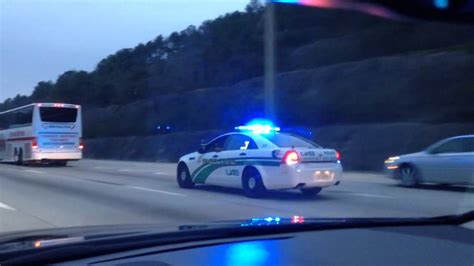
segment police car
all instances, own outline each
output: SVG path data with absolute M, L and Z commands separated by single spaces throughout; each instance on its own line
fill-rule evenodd
M 290 134 L 280 133 L 279 128 L 271 127 L 267 125 L 237 126 L 240 131 L 220 135 L 208 143 L 202 145 L 198 151 L 186 155 L 180 158 L 177 168 L 177 182 L 181 188 L 191 188 L 198 184 L 209 184 L 223 186 L 243 188 L 246 195 L 250 197 L 257 197 L 263 194 L 266 190 L 293 189 L 299 189 L 304 195 L 315 196 L 325 187 L 339 184 L 342 177 L 342 169 L 339 153 L 332 149 L 326 149 L 306 139 Z

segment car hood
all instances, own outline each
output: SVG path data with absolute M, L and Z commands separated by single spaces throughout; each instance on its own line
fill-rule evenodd
M 145 232 L 153 230 L 156 231 L 160 230 L 166 232 L 176 230 L 176 227 L 170 226 L 161 226 L 150 224 L 148 225 L 107 225 L 87 226 L 71 227 L 55 228 L 20 231 L 14 231 L 0 234 L 0 245 L 13 242 L 27 242 L 32 241 L 56 239 L 73 238 L 91 236 L 98 236 L 96 237 L 104 236 L 126 234 L 131 234 Z
M 42 240 L 63 239 L 67 238 L 90 237 L 97 238 L 110 236 L 134 234 L 146 233 L 150 232 L 157 233 L 161 233 L 178 232 L 186 230 L 191 230 L 208 229 L 230 227 L 239 227 L 246 224 L 249 225 L 258 221 L 255 219 L 261 219 L 267 224 L 277 224 L 275 223 L 269 223 L 262 219 L 265 218 L 253 218 L 248 220 L 238 220 L 220 221 L 198 224 L 191 224 L 187 225 L 183 224 L 178 225 L 164 224 L 139 224 L 117 225 L 98 225 L 56 228 L 40 229 L 20 231 L 15 231 L 4 233 L 0 233 L 0 245 L 13 242 L 28 242 Z M 290 218 L 286 219 L 282 219 L 280 225 L 291 223 Z M 323 219 L 328 221 L 332 221 L 337 219 Z
M 287 218 L 274 217 L 254 218 L 246 220 L 217 222 L 202 224 L 173 226 L 149 225 L 90 226 L 39 230 L 11 233 L 0 235 L 0 261 L 30 263 L 42 261 L 49 264 L 68 260 L 146 248 L 202 241 L 246 237 L 250 237 L 321 230 L 326 230 L 356 228 L 368 228 L 388 226 L 454 225 L 460 225 L 473 220 L 474 216 L 474 211 L 460 215 L 426 218 L 326 218 L 308 219 L 298 216 Z M 75 252 L 64 252 L 66 250 Z
M 270 226 L 275 227 L 280 227 L 297 225 L 301 224 L 310 225 L 323 225 L 367 223 L 419 221 L 432 218 L 305 218 L 301 216 L 286 217 L 288 218 L 272 217 L 250 218 L 251 219 L 220 221 L 199 224 L 181 225 L 146 224 L 128 225 L 106 225 L 88 226 L 57 228 L 23 231 L 12 232 L 0 234 L 0 247 L 5 244 L 22 242 L 23 243 L 31 243 L 44 240 L 90 238 L 94 239 L 105 238 L 112 236 L 124 236 L 128 235 L 153 233 L 154 234 L 206 230 L 233 228 L 257 228 Z M 474 214 L 471 211 L 470 217 Z
M 420 152 L 412 153 L 408 154 L 404 154 L 399 156 L 400 158 L 401 159 L 410 158 L 422 156 L 426 155 L 426 152 L 422 151 Z
M 189 153 L 180 157 L 179 160 L 180 161 L 185 160 L 189 160 L 190 157 L 196 157 L 200 155 L 197 151 L 195 152 Z

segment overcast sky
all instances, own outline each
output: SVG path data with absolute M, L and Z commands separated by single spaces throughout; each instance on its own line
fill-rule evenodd
M 45 80 L 55 81 L 60 74 L 70 69 L 91 71 L 100 60 L 120 49 L 133 47 L 140 43 L 149 41 L 161 34 L 166 36 L 174 31 L 181 30 L 190 25 L 198 25 L 205 20 L 236 10 L 243 10 L 249 0 L 0 0 L 0 34 L 0 102 L 19 93 L 29 95 L 37 82 Z

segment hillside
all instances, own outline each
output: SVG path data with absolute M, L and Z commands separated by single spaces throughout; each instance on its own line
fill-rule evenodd
M 94 71 L 89 72 L 73 70 L 62 73 L 56 81 L 40 81 L 30 96 L 18 96 L 13 99 L 9 99 L 0 105 L 0 110 L 6 109 L 34 101 L 56 101 L 76 103 L 89 107 L 102 107 L 129 104 L 143 99 L 158 98 L 170 94 L 220 87 L 233 88 L 240 82 L 263 76 L 263 7 L 254 4 L 248 6 L 246 12 L 234 12 L 206 22 L 199 26 L 191 26 L 179 32 L 175 32 L 168 36 L 159 36 L 148 42 L 135 47 L 121 50 L 101 60 Z M 419 52 L 436 50 L 441 52 L 454 46 L 464 45 L 471 46 L 474 41 L 474 27 L 426 22 L 402 22 L 386 20 L 355 12 L 316 9 L 290 5 L 278 5 L 276 12 L 277 27 L 278 69 L 280 73 L 303 70 L 313 70 L 347 62 L 362 62 L 367 59 L 390 56 L 415 56 Z M 386 80 L 392 80 L 397 73 L 385 73 Z
M 314 127 L 333 124 L 415 122 L 431 123 L 470 122 L 474 121 L 474 110 L 472 106 L 474 75 L 469 75 L 474 66 L 474 54 L 455 50 L 442 52 L 434 51 L 417 54 L 380 57 L 310 69 L 280 73 L 277 78 L 279 86 L 277 116 L 281 125 Z M 88 126 L 84 129 L 87 137 L 143 135 L 155 134 L 155 125 L 171 125 L 178 131 L 221 129 L 231 129 L 237 124 L 241 124 L 262 113 L 263 99 L 263 79 L 259 77 L 241 82 L 228 87 L 202 89 L 181 93 L 168 94 L 123 105 L 114 105 L 106 107 L 92 107 L 85 109 L 84 118 Z M 132 123 L 124 123 L 124 121 L 135 121 Z M 110 131 L 111 124 L 115 130 Z
M 289 5 L 278 5 L 276 10 L 277 30 L 277 123 L 283 126 L 304 127 L 323 132 L 316 139 L 342 150 L 348 155 L 349 169 L 378 169 L 375 159 L 380 161 L 393 151 L 403 152 L 397 144 L 404 141 L 413 147 L 420 148 L 439 138 L 472 132 L 470 125 L 474 120 L 474 74 L 474 26 L 427 22 L 405 22 L 386 20 L 350 11 L 323 10 Z M 71 70 L 64 73 L 55 81 L 40 81 L 30 96 L 18 96 L 0 104 L 0 110 L 33 102 L 61 101 L 84 105 L 84 136 L 97 147 L 119 143 L 124 147 L 129 147 L 130 153 L 121 151 L 126 159 L 175 160 L 178 154 L 195 148 L 196 141 L 181 141 L 188 137 L 209 137 L 210 133 L 226 131 L 255 117 L 263 116 L 263 7 L 250 4 L 245 12 L 235 12 L 167 36 L 159 36 L 153 40 L 129 49 L 123 49 L 101 60 L 92 72 Z M 384 138 L 398 141 L 393 143 L 381 143 L 370 155 L 363 149 L 367 144 L 363 136 L 381 137 L 382 132 Z M 175 136 L 157 136 L 156 125 L 172 125 Z M 88 156 L 99 158 L 117 158 L 116 154 L 102 154 L 100 150 L 115 150 L 110 148 L 88 150 Z M 423 129 L 450 129 L 426 139 L 418 139 Z M 152 154 L 144 153 L 138 147 L 154 146 L 162 143 Z M 411 137 L 403 141 L 392 134 L 390 128 Z M 171 140 L 184 144 L 178 148 L 165 145 Z

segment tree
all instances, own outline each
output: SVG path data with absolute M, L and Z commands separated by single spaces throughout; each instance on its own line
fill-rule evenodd
M 31 100 L 38 102 L 43 102 L 47 101 L 51 99 L 51 94 L 53 91 L 54 87 L 54 83 L 51 81 L 40 81 L 35 87 L 31 96 Z
M 246 12 L 249 13 L 258 13 L 264 10 L 264 5 L 261 0 L 251 0 L 247 5 L 245 9 Z
M 29 96 L 17 94 L 12 100 L 12 98 L 8 98 L 1 104 L 0 105 L 0 111 L 3 111 L 26 105 L 30 104 L 31 102 L 31 100 Z
M 77 104 L 81 104 L 89 102 L 87 96 L 93 88 L 90 74 L 85 71 L 76 71 L 72 70 L 64 73 L 60 75 L 52 91 L 51 96 L 52 100 L 56 101 L 72 103 Z

